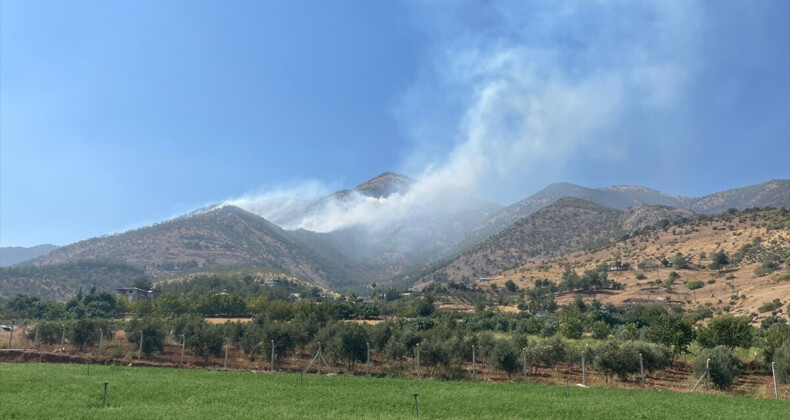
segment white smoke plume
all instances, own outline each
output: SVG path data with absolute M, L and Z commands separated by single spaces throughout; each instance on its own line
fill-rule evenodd
M 306 199 L 305 191 L 324 193 L 326 189 L 311 183 L 291 192 L 247 196 L 227 202 L 248 209 L 286 228 L 328 232 L 352 226 L 381 226 L 408 217 L 454 211 L 465 203 L 449 203 L 441 201 L 457 192 L 497 199 L 521 198 L 530 189 L 559 179 L 571 158 L 581 154 L 613 162 L 627 157 L 630 138 L 621 132 L 634 124 L 629 120 L 676 104 L 694 71 L 688 57 L 693 49 L 696 11 L 693 3 L 647 2 L 492 2 L 478 11 L 462 5 L 431 2 L 414 4 L 413 23 L 423 30 L 430 44 L 422 76 L 404 96 L 396 111 L 405 135 L 414 143 L 414 153 L 399 168 L 417 180 L 407 192 L 376 198 L 353 192 L 341 198 Z M 440 157 L 431 153 L 438 142 L 446 153 Z M 447 127 L 447 118 L 456 122 Z M 471 24 L 480 20 L 486 24 Z

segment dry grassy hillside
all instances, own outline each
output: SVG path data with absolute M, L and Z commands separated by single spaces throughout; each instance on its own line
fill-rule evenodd
M 36 266 L 64 263 L 80 260 L 101 258 L 124 262 L 143 269 L 147 274 L 158 277 L 167 277 L 182 271 L 214 266 L 237 265 L 272 267 L 324 286 L 329 275 L 329 264 L 291 239 L 287 232 L 258 216 L 232 206 L 228 206 L 175 219 L 155 225 L 118 234 L 95 238 L 62 247 L 35 261 Z
M 415 286 L 422 287 L 433 282 L 458 282 L 467 283 L 483 278 L 496 276 L 504 271 L 530 263 L 562 255 L 580 249 L 598 249 L 609 245 L 618 239 L 645 228 L 651 227 L 662 221 L 669 224 L 673 220 L 694 218 L 694 212 L 662 206 L 633 206 L 624 211 L 600 205 L 586 200 L 566 197 L 539 211 L 518 221 L 508 228 L 426 275 Z
M 628 301 L 671 302 L 688 309 L 703 305 L 709 306 L 715 311 L 721 310 L 740 315 L 758 314 L 757 321 L 771 313 L 770 311 L 760 312 L 759 306 L 779 298 L 784 309 L 790 300 L 790 269 L 786 260 L 790 252 L 790 224 L 787 210 L 774 210 L 748 214 L 715 216 L 714 220 L 693 222 L 640 235 L 593 253 L 582 251 L 530 263 L 502 273 L 492 280 L 478 285 L 489 290 L 491 282 L 501 287 L 510 279 L 521 289 L 532 288 L 536 279 L 548 279 L 560 283 L 566 264 L 570 264 L 580 275 L 585 270 L 593 269 L 603 264 L 614 266 L 616 261 L 631 264 L 629 270 L 608 270 L 608 277 L 626 285 L 624 290 L 614 290 L 582 295 L 590 300 L 594 297 L 605 303 L 621 304 Z M 780 256 L 779 269 L 769 274 L 760 276 L 754 272 L 762 264 L 760 260 L 771 254 Z M 723 270 L 708 269 L 712 255 L 723 250 L 732 260 L 741 259 L 740 263 L 727 265 Z M 666 257 L 670 262 L 678 252 L 691 259 L 688 269 L 662 265 L 659 261 Z M 563 304 L 573 299 L 578 292 L 566 292 L 556 297 L 558 303 Z M 699 281 L 704 285 L 693 292 L 684 285 L 689 281 Z M 669 287 L 664 284 L 674 270 L 680 277 Z M 643 268 L 652 263 L 655 267 L 648 270 L 636 268 L 641 264 Z

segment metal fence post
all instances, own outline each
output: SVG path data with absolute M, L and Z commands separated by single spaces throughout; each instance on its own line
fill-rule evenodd
M 525 346 L 522 350 L 523 366 L 523 373 L 525 378 L 527 377 L 528 373 L 527 354 L 527 349 Z
M 14 324 L 12 320 L 11 325 L 11 329 L 9 337 L 9 346 L 8 344 L 9 349 L 12 348 L 12 343 L 14 328 Z
M 472 345 L 472 370 L 473 378 L 477 377 L 476 376 L 476 354 L 475 347 L 476 346 Z
M 273 373 L 275 370 L 275 364 L 274 366 L 275 360 L 275 345 L 274 340 L 271 340 L 271 360 L 270 364 L 271 370 Z
M 36 326 L 34 342 L 34 351 L 36 351 L 38 350 L 39 340 L 39 336 L 40 324 L 37 324 Z
M 102 351 L 103 341 L 103 331 L 104 330 L 100 329 L 100 339 L 97 354 L 97 358 L 100 357 L 101 351 Z
M 370 347 L 369 342 L 366 342 L 367 349 L 366 364 L 366 375 L 370 376 Z
M 143 333 L 144 332 L 140 331 L 140 342 L 138 352 L 138 360 L 141 359 L 142 350 L 143 346 Z
M 418 343 L 416 346 L 416 358 L 417 372 L 417 376 L 421 375 L 420 374 L 420 348 Z
M 64 325 L 62 328 L 62 335 L 60 345 L 60 349 L 61 351 L 65 350 L 64 346 L 65 340 L 66 328 Z
M 585 358 L 586 354 L 586 350 L 582 352 L 582 385 L 586 386 L 586 360 Z
M 24 350 L 27 350 L 26 343 L 24 340 L 27 334 L 27 332 L 28 326 L 26 325 L 23 326 L 22 337 L 22 345 Z
M 182 334 L 182 342 L 180 359 L 179 366 L 180 368 L 183 364 L 185 348 L 185 335 Z
M 224 359 L 224 363 L 223 367 L 226 369 L 227 368 L 228 354 L 229 348 L 229 344 L 226 336 L 225 353 Z

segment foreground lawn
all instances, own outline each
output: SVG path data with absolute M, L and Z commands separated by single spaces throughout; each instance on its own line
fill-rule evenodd
M 305 375 L 301 386 L 299 375 L 269 374 L 113 366 L 91 366 L 89 377 L 86 365 L 30 364 L 0 364 L 0 418 L 99 418 L 103 419 L 224 418 L 415 418 L 413 393 L 419 394 L 419 415 L 424 418 L 575 418 L 669 418 L 790 419 L 790 402 L 726 396 L 597 388 L 584 389 L 571 387 L 567 399 L 565 387 L 506 383 L 479 383 Z M 109 382 L 107 401 L 108 407 L 102 408 L 103 382 Z

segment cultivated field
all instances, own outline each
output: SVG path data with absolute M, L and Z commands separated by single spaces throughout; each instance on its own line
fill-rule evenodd
M 88 374 L 88 365 L 64 364 L 0 364 L 0 418 L 103 418 L 123 419 L 158 418 L 415 418 L 414 393 L 419 394 L 419 416 L 425 418 L 609 418 L 670 418 L 785 419 L 790 411 L 790 402 L 715 395 L 685 394 L 668 392 L 596 388 L 567 388 L 560 386 L 513 383 L 461 382 L 305 375 L 302 383 L 298 374 L 260 374 L 256 373 L 92 365 Z M 102 407 L 103 382 L 108 382 L 107 407 Z

